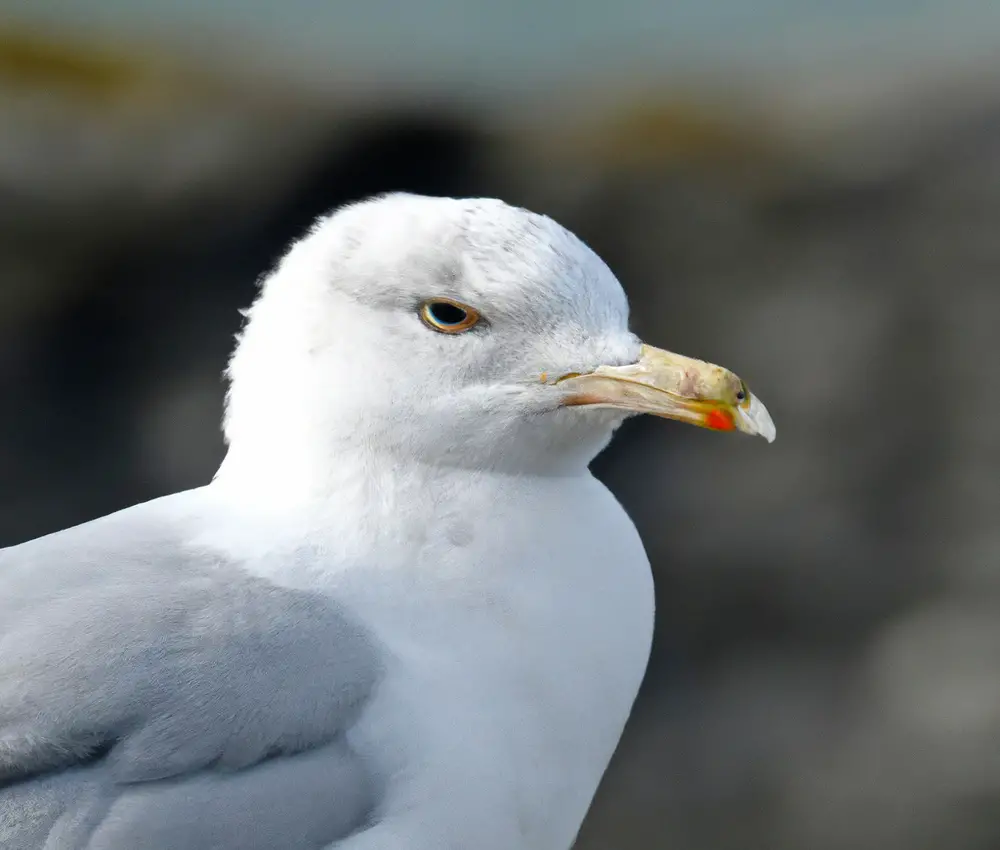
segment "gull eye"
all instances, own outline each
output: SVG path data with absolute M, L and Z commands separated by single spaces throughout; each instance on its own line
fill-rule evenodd
M 438 298 L 426 301 L 421 304 L 419 311 L 420 318 L 430 329 L 444 333 L 456 334 L 470 330 L 480 321 L 481 316 L 474 308 L 449 299 Z

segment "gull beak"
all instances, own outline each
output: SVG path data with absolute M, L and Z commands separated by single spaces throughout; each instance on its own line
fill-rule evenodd
M 566 392 L 561 406 L 589 406 L 617 408 L 634 413 L 646 413 L 685 422 L 717 431 L 736 431 L 761 436 L 771 443 L 776 437 L 776 428 L 763 403 L 751 393 L 744 382 L 729 370 L 713 364 L 643 345 L 638 362 L 623 366 L 601 366 L 587 374 L 568 374 L 557 379 L 556 385 Z

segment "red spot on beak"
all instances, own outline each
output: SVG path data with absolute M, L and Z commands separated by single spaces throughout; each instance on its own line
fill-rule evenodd
M 717 409 L 713 409 L 707 414 L 705 420 L 705 426 L 710 429 L 721 431 L 732 431 L 736 429 L 731 414 Z

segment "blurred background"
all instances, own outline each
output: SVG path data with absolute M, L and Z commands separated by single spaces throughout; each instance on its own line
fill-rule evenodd
M 780 429 L 777 443 L 728 438 L 663 421 L 632 421 L 595 466 L 638 523 L 656 569 L 659 615 L 653 661 L 631 724 L 578 843 L 581 850 L 997 850 L 1000 838 L 1000 391 L 1000 97 L 1000 4 L 992 0 L 675 0 L 505 0 L 198 2 L 194 0 L 0 0 L 0 545 L 8 545 L 209 479 L 221 457 L 222 368 L 257 278 L 316 215 L 344 202 L 390 189 L 449 195 L 493 195 L 551 215 L 586 239 L 617 272 L 632 300 L 635 330 L 652 342 L 731 366 L 766 400 Z

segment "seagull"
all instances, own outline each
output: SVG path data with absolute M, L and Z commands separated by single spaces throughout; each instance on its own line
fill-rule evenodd
M 652 577 L 640 538 L 623 508 L 587 468 L 625 418 L 641 413 L 774 439 L 773 420 L 744 382 L 724 368 L 648 346 L 629 331 L 627 298 L 612 271 L 579 239 L 549 218 L 493 200 L 389 194 L 348 205 L 319 220 L 263 280 L 230 359 L 224 428 L 228 451 L 212 482 L 0 551 L 0 847 L 18 850 L 565 850 L 572 845 L 629 715 L 647 664 L 654 617 Z

